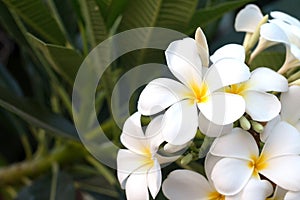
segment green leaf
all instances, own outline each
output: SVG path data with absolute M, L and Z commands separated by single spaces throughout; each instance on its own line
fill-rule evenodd
M 257 57 L 255 57 L 250 66 L 251 70 L 253 70 L 258 67 L 267 67 L 272 69 L 276 71 L 281 67 L 285 59 L 285 53 L 283 52 L 267 51 L 263 51 L 265 52 L 261 52 Z
M 44 56 L 56 72 L 57 72 L 61 75 L 67 80 L 71 83 L 73 84 L 74 81 L 78 70 L 83 60 L 83 58 L 79 53 L 72 49 L 61 46 L 49 44 L 47 44 L 43 42 L 34 36 L 28 33 L 28 39 L 31 43 L 34 46 L 43 53 Z
M 28 44 L 25 37 L 22 33 L 18 26 L 14 20 L 14 19 L 7 7 L 1 0 L 0 3 L 0 18 L 1 26 L 6 29 L 9 33 L 17 42 L 18 43 L 24 47 L 28 47 Z
M 187 0 L 154 0 L 156 1 L 142 0 L 137 1 L 133 0 L 129 0 L 127 8 L 124 12 L 122 20 L 120 26 L 120 31 L 126 30 L 139 27 L 163 27 L 173 29 L 178 31 L 182 31 L 186 28 L 188 23 L 193 15 L 195 9 L 198 1 L 194 0 L 185 1 Z
M 107 32 L 105 23 L 99 7 L 96 1 L 94 0 L 80 0 L 80 3 L 84 20 L 86 24 L 86 29 L 88 34 L 88 38 L 91 46 L 94 47 L 107 38 Z
M 54 44 L 65 45 L 66 41 L 65 37 L 63 33 L 60 29 L 57 23 L 53 17 L 49 10 L 42 1 L 38 0 L 21 0 L 23 1 L 15 0 L 3 0 L 4 3 L 14 12 L 30 27 L 49 42 Z
M 75 127 L 68 121 L 64 118 L 59 115 L 52 113 L 40 105 L 34 102 L 24 98 L 18 97 L 0 86 L 0 106 L 9 111 L 15 114 L 32 125 L 42 128 L 57 136 L 67 137 L 73 139 L 77 140 L 78 138 Z
M 48 200 L 50 196 L 51 185 L 52 177 L 51 175 L 47 175 L 36 181 L 31 185 L 22 189 L 19 193 L 16 199 L 19 200 Z M 74 184 L 72 178 L 72 177 L 65 173 L 61 172 L 58 173 L 55 200 L 74 200 L 76 195 Z
M 218 19 L 228 12 L 238 8 L 250 2 L 255 1 L 253 0 L 235 0 L 233 1 L 227 1 L 223 3 L 216 5 L 212 7 L 204 8 L 196 11 L 193 16 L 189 24 L 188 32 L 187 30 L 185 33 L 190 34 L 194 33 L 198 26 L 199 27 L 204 27 L 210 23 Z
M 123 1 L 117 0 L 111 0 L 110 6 L 108 7 L 108 11 L 106 16 L 105 19 L 107 27 L 110 28 L 112 27 L 119 15 L 120 16 L 123 12 L 124 10 L 127 5 L 129 0 L 121 0 Z

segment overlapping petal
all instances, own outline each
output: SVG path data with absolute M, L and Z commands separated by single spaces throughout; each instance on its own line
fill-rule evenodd
M 285 32 L 275 23 L 266 23 L 261 26 L 260 33 L 261 37 L 265 39 L 266 40 L 274 42 L 279 43 L 289 44 L 289 40 Z
M 208 67 L 209 65 L 209 53 L 207 41 L 205 36 L 201 28 L 199 27 L 198 27 L 195 34 L 195 40 L 197 44 L 198 50 L 199 55 L 202 62 L 202 64 L 204 67 Z
M 165 140 L 166 141 L 174 145 L 181 145 L 186 143 L 190 141 L 195 136 L 198 125 L 198 119 L 197 108 L 195 104 L 189 100 L 184 100 L 182 101 L 177 103 L 168 109 L 164 115 L 162 123 L 162 133 Z
M 243 96 L 246 102 L 246 113 L 250 115 L 253 120 L 260 121 L 268 121 L 272 119 L 278 115 L 280 111 L 281 107 L 281 105 L 277 97 L 271 94 L 263 92 L 257 91 L 248 91 L 243 93 Z
M 148 173 L 147 174 L 147 181 L 148 187 L 152 197 L 155 198 L 157 195 L 159 191 L 161 186 L 162 178 L 160 164 L 156 161 L 155 160 L 153 167 L 149 169 Z
M 183 200 L 181 199 L 197 200 L 208 199 L 208 197 L 209 193 L 214 191 L 209 184 L 205 178 L 201 175 L 195 172 L 188 170 L 178 170 L 171 172 L 168 176 L 168 177 L 164 182 L 162 187 L 164 195 L 171 200 Z
M 232 58 L 240 61 L 243 62 L 245 61 L 245 50 L 243 46 L 242 45 L 234 44 L 227 44 L 216 50 L 212 56 L 210 56 L 210 60 L 214 63 L 215 63 L 220 60 L 226 58 Z
M 299 20 L 298 20 L 295 18 L 285 13 L 278 11 L 273 11 L 269 14 L 274 18 L 277 19 L 279 19 L 288 23 L 292 25 L 294 25 L 300 27 L 300 23 Z
M 282 120 L 284 120 L 292 124 L 296 124 L 300 118 L 300 86 L 290 86 L 289 89 L 289 91 L 285 93 L 282 93 L 280 99 L 282 106 L 281 114 Z
M 241 191 L 245 186 L 249 180 L 253 172 L 253 169 L 249 168 L 248 163 L 249 161 L 247 160 L 231 158 L 224 158 L 217 162 L 212 171 L 211 177 L 217 191 L 218 191 L 223 194 L 228 195 L 234 195 Z
M 230 133 L 233 127 L 233 125 L 232 123 L 225 125 L 218 125 L 210 121 L 201 113 L 199 115 L 199 123 L 198 125 L 201 132 L 207 136 L 212 137 L 218 137 L 221 135 L 225 134 Z
M 218 125 L 224 125 L 229 124 L 235 121 L 241 117 L 244 114 L 245 110 L 245 102 L 243 98 L 239 95 L 232 94 L 228 93 L 218 92 L 214 92 L 210 97 L 207 102 L 203 103 L 197 103 L 198 107 L 204 116 L 210 121 Z
M 255 141 L 251 135 L 247 132 L 243 130 L 240 128 L 234 128 L 230 134 L 227 134 L 216 139 L 213 144 L 210 150 L 210 153 L 215 156 L 224 157 L 234 158 L 246 160 L 250 160 L 250 155 L 258 156 L 258 149 Z
M 164 78 L 160 78 L 152 81 L 147 85 L 140 95 L 138 103 L 138 111 L 144 115 L 150 115 L 155 114 L 165 109 L 175 103 L 185 98 L 188 93 L 189 95 L 190 91 L 190 90 L 180 83 L 171 79 Z
M 264 168 L 259 172 L 266 177 L 279 186 L 287 190 L 296 191 L 300 191 L 300 175 L 299 171 L 300 167 L 300 156 L 298 155 L 294 155 L 290 156 L 284 156 L 273 158 L 275 159 L 268 160 L 268 167 Z
M 211 92 L 215 91 L 223 87 L 230 85 L 239 83 L 248 80 L 250 76 L 250 72 L 248 66 L 242 61 L 236 59 L 230 58 L 226 58 L 219 60 L 210 67 L 205 75 L 204 80 L 208 85 Z
M 147 176 L 144 175 L 146 174 L 132 174 L 128 179 L 126 183 L 126 195 L 127 199 L 134 200 L 148 200 L 149 198 L 149 196 L 147 184 Z
M 250 78 L 247 82 L 248 90 L 265 91 L 263 92 L 269 91 L 273 91 L 284 92 L 288 91 L 288 82 L 286 78 L 280 74 L 268 68 L 262 67 L 255 69 L 251 74 Z
M 198 54 L 197 46 L 195 40 L 190 38 L 186 38 L 184 39 L 175 41 L 170 44 L 165 52 L 166 58 L 167 63 L 170 70 L 178 80 L 179 80 L 187 86 L 191 85 L 191 81 L 193 81 L 197 83 L 201 83 L 202 79 L 202 72 L 201 74 L 202 63 Z

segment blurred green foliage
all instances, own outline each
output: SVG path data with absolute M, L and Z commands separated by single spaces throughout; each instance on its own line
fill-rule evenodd
M 233 28 L 234 15 L 238 9 L 253 1 L 249 0 L 90 0 L 1 0 L 0 5 L 0 124 L 0 199 L 49 199 L 53 200 L 80 199 L 124 199 L 124 193 L 121 189 L 115 177 L 115 171 L 99 163 L 88 154 L 80 143 L 72 119 L 71 95 L 73 83 L 77 72 L 83 60 L 94 47 L 112 35 L 130 29 L 140 27 L 163 27 L 179 31 L 193 37 L 194 32 L 198 26 L 202 27 L 205 31 L 209 40 L 209 44 L 213 50 L 228 42 L 242 42 L 242 34 L 234 33 Z M 96 94 L 96 109 L 99 114 L 99 119 L 110 138 L 116 138 L 115 143 L 119 144 L 118 137 L 121 131 L 115 128 L 108 106 L 113 86 L 121 74 L 138 64 L 144 63 L 149 60 L 142 51 L 121 57 L 107 73 L 105 80 L 101 80 L 99 88 Z M 279 8 L 290 14 L 299 15 L 298 11 L 291 1 L 256 1 L 264 10 L 268 11 Z M 273 51 L 266 52 L 256 59 L 252 67 L 270 64 L 269 60 L 275 55 L 279 60 L 273 62 L 278 63 L 284 54 L 278 48 Z M 163 52 L 158 52 L 160 62 L 164 63 Z M 164 199 L 160 193 L 158 199 Z M 168 169 L 164 169 L 165 177 Z M 28 168 L 37 170 L 31 172 Z M 192 166 L 198 167 L 197 163 Z

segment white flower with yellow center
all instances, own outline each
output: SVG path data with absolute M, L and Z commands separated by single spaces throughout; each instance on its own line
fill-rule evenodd
M 164 115 L 162 132 L 165 140 L 174 145 L 182 145 L 194 138 L 198 125 L 198 108 L 201 113 L 200 117 L 201 119 L 199 125 L 201 130 L 201 121 L 207 121 L 211 122 L 212 129 L 221 131 L 220 125 L 226 125 L 232 123 L 244 114 L 245 104 L 243 98 L 238 95 L 223 92 L 218 90 L 226 86 L 239 83 L 248 80 L 250 73 L 248 68 L 240 59 L 228 58 L 220 60 L 208 68 L 204 67 L 208 62 L 208 51 L 204 35 L 199 28 L 196 35 L 198 42 L 191 38 L 175 41 L 170 44 L 165 53 L 168 66 L 172 74 L 181 82 L 166 78 L 162 78 L 156 79 L 150 82 L 141 93 L 138 103 L 138 110 L 144 115 L 152 115 L 158 113 L 167 109 Z M 201 64 L 203 59 L 205 64 Z
M 272 119 L 278 115 L 281 108 L 281 104 L 276 96 L 268 93 L 267 92 L 271 91 L 284 92 L 288 90 L 288 82 L 285 77 L 274 71 L 268 68 L 260 67 L 251 72 L 250 79 L 244 82 L 228 86 L 225 90 L 229 93 L 236 94 L 242 96 L 245 101 L 246 106 L 245 109 L 246 113 L 250 115 L 253 120 L 260 121 L 268 121 Z M 241 56 L 245 54 L 244 48 L 242 46 L 234 44 L 230 44 L 224 46 L 218 50 L 210 57 L 213 62 L 217 62 L 225 58 L 238 58 L 243 59 L 240 61 L 244 61 L 245 57 Z
M 161 183 L 161 171 L 160 164 L 167 162 L 176 160 L 179 157 L 165 158 L 160 156 L 157 152 L 160 145 L 163 141 L 160 129 L 162 116 L 158 116 L 151 121 L 144 134 L 142 129 L 140 119 L 141 115 L 139 113 L 135 113 L 129 118 L 125 122 L 121 136 L 121 143 L 129 149 L 120 149 L 117 156 L 117 175 L 122 188 L 126 190 L 126 195 L 128 200 L 148 200 L 149 198 L 148 187 L 153 198 L 155 198 L 160 189 Z
M 215 165 L 211 173 L 211 178 L 217 190 L 221 193 L 227 195 L 233 195 L 239 193 L 253 176 L 258 178 L 262 175 L 280 187 L 292 191 L 300 191 L 300 175 L 299 171 L 300 165 L 300 135 L 294 127 L 284 122 L 280 122 L 273 128 L 272 132 L 267 139 L 260 154 L 257 145 L 253 137 L 247 132 L 239 128 L 233 129 L 232 133 L 222 136 L 216 139 L 210 150 L 210 153 L 215 156 L 222 157 Z

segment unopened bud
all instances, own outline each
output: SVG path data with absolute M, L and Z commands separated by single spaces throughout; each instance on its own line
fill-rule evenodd
M 255 121 L 251 121 L 251 123 L 253 130 L 257 132 L 258 133 L 262 133 L 264 129 L 263 125 Z
M 184 165 L 188 165 L 193 159 L 193 155 L 189 153 L 190 154 L 185 155 L 181 160 L 181 164 Z
M 247 118 L 243 116 L 239 119 L 239 121 L 241 128 L 247 131 L 248 130 L 250 130 L 251 126 L 251 124 Z

